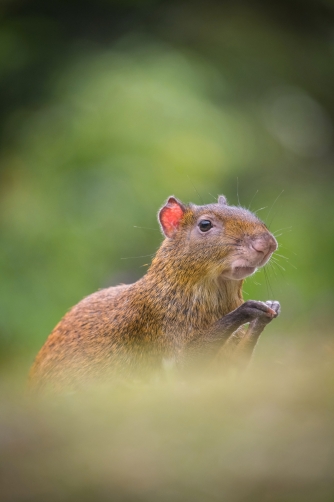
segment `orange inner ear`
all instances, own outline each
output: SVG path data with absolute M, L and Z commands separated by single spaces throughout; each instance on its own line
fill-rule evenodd
M 177 204 L 170 204 L 170 203 L 162 209 L 160 217 L 161 223 L 165 233 L 168 237 L 171 236 L 178 227 L 181 219 L 184 213 L 181 207 Z

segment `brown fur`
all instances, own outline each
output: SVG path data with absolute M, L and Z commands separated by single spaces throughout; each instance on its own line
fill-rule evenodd
M 81 386 L 94 378 L 127 378 L 140 376 L 146 368 L 160 370 L 164 359 L 173 358 L 177 361 L 184 359 L 189 343 L 196 338 L 200 341 L 202 335 L 220 319 L 243 304 L 242 291 L 242 280 L 223 279 L 222 273 L 230 264 L 231 260 L 237 253 L 244 255 L 247 251 L 246 240 L 255 236 L 270 234 L 263 223 L 247 210 L 220 203 L 204 206 L 182 205 L 183 215 L 173 235 L 163 241 L 146 275 L 134 284 L 117 286 L 99 291 L 87 297 L 71 309 L 54 329 L 38 354 L 30 373 L 31 384 L 42 386 L 48 385 L 58 388 Z M 209 237 L 200 235 L 197 228 L 198 219 L 207 216 L 216 220 L 218 227 L 222 225 L 223 230 Z M 240 330 L 234 340 L 243 339 Z M 229 346 L 238 345 L 232 341 Z

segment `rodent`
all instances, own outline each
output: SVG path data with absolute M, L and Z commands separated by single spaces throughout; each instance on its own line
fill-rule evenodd
M 219 196 L 217 203 L 199 206 L 191 203 L 186 205 L 172 195 L 158 212 L 158 219 L 165 238 L 157 252 L 146 274 L 135 283 L 103 289 L 83 299 L 67 313 L 54 329 L 39 352 L 30 371 L 30 382 L 32 386 L 60 389 L 66 387 L 82 387 L 88 381 L 96 379 L 138 377 L 145 367 L 160 371 L 166 361 L 173 360 L 180 369 L 191 362 L 195 364 L 211 364 L 221 354 L 226 352 L 244 355 L 245 360 L 249 359 L 260 334 L 268 323 L 280 313 L 280 306 L 278 301 L 243 301 L 242 286 L 244 279 L 266 264 L 277 247 L 277 242 L 264 223 L 247 209 L 228 205 L 225 196 Z M 250 323 L 248 329 L 244 329 L 245 323 Z

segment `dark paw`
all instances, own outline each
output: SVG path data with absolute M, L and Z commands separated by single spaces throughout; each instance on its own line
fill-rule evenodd
M 261 320 L 265 322 L 270 322 L 273 318 L 277 317 L 280 312 L 280 306 L 279 302 L 273 301 L 262 302 L 260 301 L 249 300 L 242 304 L 239 308 L 243 314 L 246 318 L 246 322 L 250 322 L 256 319 Z

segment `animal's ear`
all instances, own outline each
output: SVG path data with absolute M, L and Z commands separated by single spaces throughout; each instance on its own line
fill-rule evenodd
M 223 205 L 227 205 L 228 203 L 226 197 L 224 195 L 220 195 L 218 198 L 218 204 Z
M 172 237 L 177 230 L 179 226 L 181 220 L 184 214 L 186 209 L 184 205 L 174 197 L 172 196 L 168 198 L 166 203 L 160 210 L 158 214 L 159 223 L 160 223 L 163 234 L 167 237 Z

